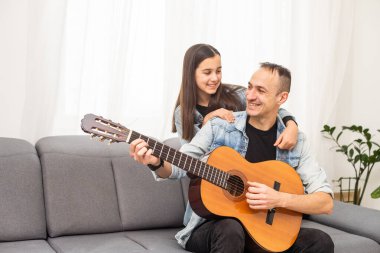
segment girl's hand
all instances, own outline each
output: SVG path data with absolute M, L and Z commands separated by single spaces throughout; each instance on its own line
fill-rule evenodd
M 298 127 L 296 123 L 294 121 L 290 120 L 287 122 L 287 126 L 285 129 L 278 138 L 274 144 L 274 146 L 275 146 L 281 149 L 287 149 L 289 150 L 295 147 L 296 144 L 298 139 Z
M 235 120 L 235 118 L 233 114 L 233 111 L 222 108 L 221 108 L 207 114 L 204 118 L 202 125 L 203 125 L 210 119 L 214 117 L 218 117 L 227 121 L 230 123 L 233 123 Z

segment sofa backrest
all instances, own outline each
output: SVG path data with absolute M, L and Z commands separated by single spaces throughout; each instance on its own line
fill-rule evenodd
M 182 222 L 184 209 L 184 203 L 181 181 L 155 182 L 151 173 L 146 167 L 138 164 L 129 156 L 129 145 L 125 143 L 118 143 L 110 145 L 93 140 L 86 136 L 57 136 L 43 138 L 37 142 L 36 147 L 40 157 L 43 174 L 46 208 L 47 226 L 49 236 L 54 237 L 64 235 L 112 232 L 118 231 L 180 226 Z
M 23 140 L 11 138 L 0 138 L 0 241 L 13 241 L 18 240 L 41 239 L 46 238 L 46 227 L 45 214 L 42 183 L 41 168 L 37 153 L 33 145 Z

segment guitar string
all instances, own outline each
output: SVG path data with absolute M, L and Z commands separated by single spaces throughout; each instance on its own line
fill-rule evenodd
M 241 183 L 241 181 L 230 176 L 234 176 L 228 173 L 209 165 L 205 163 L 204 163 L 200 165 L 203 167 L 195 166 L 197 167 L 193 169 L 198 169 L 217 170 L 217 172 L 213 173 L 211 171 L 211 174 L 215 174 L 213 177 L 214 180 L 219 181 L 221 180 L 228 183 L 228 179 L 221 179 L 221 177 L 223 174 L 220 176 L 221 175 L 217 175 L 218 171 L 229 175 L 230 177 L 228 178 L 232 180 L 229 181 L 232 181 L 231 185 L 235 186 L 238 190 L 243 191 L 244 189 L 244 184 Z M 164 151 L 163 153 L 167 155 L 169 152 L 168 158 L 171 158 L 174 162 L 175 154 L 174 156 L 170 155 L 170 151 L 174 151 L 175 152 L 176 150 L 169 147 L 169 148 L 168 152 Z M 198 161 L 197 159 L 190 157 L 192 159 Z M 217 180 L 215 177 L 215 176 L 219 178 Z M 180 163 L 184 159 L 181 159 Z
M 205 163 L 201 162 L 201 166 L 203 165 L 203 167 L 195 166 L 193 169 L 194 173 L 197 169 L 200 175 L 201 169 L 207 169 L 206 174 L 211 176 L 217 186 L 218 182 L 222 180 L 222 184 L 219 185 L 223 187 L 226 183 L 228 190 L 228 185 L 229 185 L 241 192 L 244 192 L 244 184 L 239 180 L 232 176 L 228 173 L 209 165 Z M 150 148 L 153 144 L 148 141 L 153 141 L 155 146 L 161 147 L 161 153 L 160 151 L 161 157 L 166 154 L 166 161 L 170 157 L 173 162 L 176 155 L 170 155 L 170 151 L 178 154 L 177 150 L 170 147 L 140 134 L 134 132 L 136 138 L 145 138 Z M 185 157 L 190 158 L 190 166 L 194 160 L 199 161 L 199 160 L 187 155 L 182 153 Z M 184 159 L 178 159 L 179 163 L 184 162 Z M 227 174 L 228 176 L 224 180 L 222 177 Z M 184 165 L 188 165 L 186 160 Z M 218 172 L 221 173 L 223 174 L 219 175 L 218 176 Z M 166 148 L 168 150 L 163 150 Z M 136 135 L 140 135 L 139 137 Z M 215 173 L 212 172 L 215 171 Z
M 131 130 L 126 129 L 125 128 L 126 132 L 132 131 L 131 138 L 130 142 L 131 141 L 135 139 L 140 138 L 147 142 L 150 149 L 152 144 L 148 142 L 151 141 L 155 142 L 155 146 L 162 146 L 161 149 L 161 153 L 164 154 L 168 159 L 168 155 L 170 155 L 170 151 L 175 152 L 176 154 L 177 150 L 170 147 L 150 138 L 139 133 Z M 244 192 L 244 182 L 242 185 L 242 182 L 234 177 L 233 177 L 228 173 L 214 167 L 202 162 L 201 165 L 205 165 L 206 169 L 209 170 L 206 166 L 210 167 L 211 167 L 211 170 L 217 171 L 213 174 L 217 174 L 219 170 L 222 174 L 225 173 L 229 175 L 226 179 L 219 179 L 227 184 L 228 187 L 228 182 L 236 189 L 242 192 Z M 190 164 L 191 164 L 193 160 L 199 161 L 199 160 L 185 154 L 184 154 L 186 159 L 186 155 L 191 160 Z M 205 168 L 197 168 L 197 166 L 194 169 L 194 173 L 196 169 L 200 170 Z M 167 153 L 163 150 L 166 146 L 167 150 L 168 148 Z M 170 158 L 174 161 L 174 159 L 175 155 Z M 180 159 L 179 163 L 184 161 L 182 160 L 184 159 Z M 184 165 L 188 165 L 186 161 Z M 223 186 L 224 184 L 220 185 Z
M 244 184 L 239 180 L 232 176 L 228 173 L 220 170 L 204 163 L 199 164 L 202 165 L 207 165 L 202 167 L 196 166 L 192 169 L 195 173 L 198 169 L 200 176 L 200 171 L 206 169 L 206 179 L 207 175 L 211 175 L 210 182 L 216 182 L 215 184 L 224 188 L 225 186 L 228 190 L 228 186 L 233 186 L 231 187 L 241 192 L 244 192 Z M 176 153 L 176 150 L 172 148 L 154 140 L 150 139 L 150 138 L 139 133 L 134 131 L 132 131 L 132 139 L 136 139 L 139 138 L 147 140 L 150 149 L 152 144 L 148 142 L 150 140 L 154 142 L 154 146 L 161 146 L 161 154 L 165 146 L 168 150 L 163 154 L 166 154 L 167 158 L 171 151 Z M 187 162 L 182 159 L 179 159 L 179 164 L 183 162 L 188 166 Z M 190 164 L 192 163 L 194 158 L 190 157 Z M 132 130 L 124 129 L 126 133 Z M 170 158 L 174 161 L 175 156 Z M 188 157 L 185 153 L 185 155 L 186 161 Z M 221 182 L 219 185 L 219 180 Z
M 197 169 L 199 171 L 206 169 L 206 174 L 205 178 L 208 179 L 208 176 L 211 176 L 211 180 L 216 182 L 216 184 L 219 184 L 219 181 L 222 181 L 222 185 L 229 182 L 232 182 L 232 185 L 237 187 L 237 188 L 241 190 L 244 189 L 244 185 L 242 185 L 240 181 L 234 177 L 227 172 L 221 170 L 202 162 L 198 166 L 197 164 L 193 170 L 195 173 Z M 178 152 L 177 150 L 163 144 L 159 144 L 158 146 L 162 145 L 161 146 L 161 152 L 165 154 L 166 154 L 167 158 L 175 162 L 176 158 L 179 166 L 183 161 L 184 165 L 189 166 L 189 162 L 186 162 L 187 158 L 193 159 L 190 162 L 190 166 L 195 159 L 196 162 L 199 161 L 199 160 L 182 153 Z M 182 154 L 180 159 L 179 157 L 178 159 L 178 154 Z M 171 153 L 175 153 L 173 155 L 169 154 Z M 182 156 L 183 155 L 186 157 L 182 158 Z M 225 178 L 228 177 L 227 179 Z

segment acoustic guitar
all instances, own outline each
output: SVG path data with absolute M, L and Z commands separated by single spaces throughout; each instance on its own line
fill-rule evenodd
M 195 176 L 189 187 L 189 201 L 192 208 L 199 216 L 209 219 L 224 217 L 231 217 L 240 221 L 249 235 L 259 246 L 268 251 L 279 252 L 286 250 L 294 243 L 298 235 L 302 220 L 302 214 L 297 212 L 282 208 L 276 208 L 268 210 L 252 210 L 247 204 L 245 195 L 248 187 L 247 181 L 262 183 L 272 187 L 278 191 L 296 194 L 304 194 L 303 186 L 299 176 L 291 166 L 281 161 L 268 161 L 257 163 L 251 163 L 245 160 L 241 155 L 231 148 L 224 146 L 215 149 L 210 155 L 206 163 L 178 151 L 153 139 L 131 130 L 119 124 L 92 114 L 86 114 L 80 123 L 83 131 L 102 140 L 107 140 L 111 142 L 125 142 L 129 143 L 138 138 L 143 139 L 153 151 L 153 155 L 162 159 L 182 169 Z

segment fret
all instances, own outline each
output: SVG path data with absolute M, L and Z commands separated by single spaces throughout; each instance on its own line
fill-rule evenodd
M 219 176 L 218 185 L 221 186 L 223 181 L 222 180 L 223 176 L 223 172 L 219 171 L 218 175 L 219 173 Z
M 169 151 L 171 150 L 168 150 L 168 153 L 166 155 L 166 159 L 165 159 L 167 162 L 169 155 Z
M 155 150 L 155 148 L 157 144 L 157 142 L 156 140 L 153 148 L 153 153 Z
M 218 180 L 219 176 L 218 178 L 218 173 L 216 172 L 213 179 L 215 179 L 212 181 L 214 181 L 217 186 Z
M 215 171 L 215 180 L 214 180 L 216 185 L 219 185 L 219 180 L 220 178 L 219 173 L 220 175 L 219 171 Z
M 182 168 L 185 169 L 185 167 L 187 164 L 187 160 L 189 157 L 187 154 L 186 157 L 184 165 Z
M 223 173 L 224 178 L 223 181 L 222 187 L 225 188 L 226 186 L 225 187 L 226 181 L 226 173 Z
M 178 167 L 180 164 L 180 163 L 181 159 L 180 161 L 181 155 L 182 153 L 177 150 L 175 150 L 175 158 L 176 156 Z
M 182 160 L 182 154 L 184 153 L 179 152 L 180 155 L 178 164 L 179 166 L 180 168 L 181 166 L 181 164 L 180 164 Z
M 146 142 L 148 144 L 148 148 L 149 148 L 149 144 L 150 138 L 148 136 Z
M 214 175 L 215 171 L 214 167 L 210 166 L 209 165 L 210 169 L 209 167 L 210 173 L 210 181 L 213 182 L 214 180 Z
M 206 177 L 204 178 L 207 178 L 211 181 L 212 170 L 211 170 L 210 166 L 206 166 L 208 165 L 204 166 L 206 170 Z
M 198 167 L 198 164 L 199 160 L 196 160 L 196 162 L 195 166 L 198 170 L 198 174 L 199 176 L 201 172 L 202 172 L 202 176 L 200 177 L 204 178 L 204 177 L 203 173 L 204 175 L 204 170 L 201 171 L 201 169 L 202 168 Z
M 223 175 L 221 171 L 219 171 L 217 172 L 218 176 L 217 185 L 221 186 L 222 184 L 222 179 Z
M 195 170 L 192 166 L 193 159 L 191 157 L 190 160 L 190 165 L 188 166 L 190 173 L 192 168 L 194 172 L 192 173 L 195 175 L 196 175 Z
M 158 155 L 161 159 L 162 150 L 163 152 L 164 145 L 162 145 L 160 152 L 160 154 Z
M 209 175 L 210 173 L 210 179 L 209 179 L 212 183 L 213 179 L 213 175 L 214 171 L 210 165 L 209 171 L 210 171 Z

